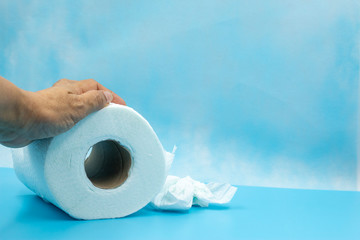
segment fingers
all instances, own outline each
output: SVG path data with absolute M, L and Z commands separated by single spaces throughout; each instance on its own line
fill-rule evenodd
M 109 104 L 113 99 L 113 95 L 109 92 L 101 90 L 90 90 L 80 95 L 80 98 L 83 103 L 82 107 L 83 109 L 83 116 L 79 117 L 83 118 L 91 113 L 99 110 L 103 108 Z
M 110 92 L 112 94 L 113 98 L 112 102 L 115 103 L 123 105 L 126 105 L 125 101 L 119 96 L 112 91 L 108 89 L 93 79 L 85 79 L 87 80 L 82 80 L 78 82 L 78 86 L 79 86 L 82 92 L 82 93 L 86 93 L 87 91 L 96 90 L 101 90 Z
M 126 105 L 125 101 L 119 96 L 112 91 L 108 89 L 93 79 L 87 79 L 78 81 L 66 79 L 60 79 L 52 86 L 57 87 L 61 87 L 66 88 L 69 92 L 80 95 L 81 94 L 85 93 L 92 90 L 101 90 L 110 92 L 113 96 L 113 98 L 112 102 L 117 104 Z

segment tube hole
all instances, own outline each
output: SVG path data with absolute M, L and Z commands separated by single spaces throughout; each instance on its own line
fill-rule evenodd
M 103 189 L 113 189 L 118 187 L 125 182 L 128 177 L 129 172 L 131 165 L 131 156 L 128 150 L 117 142 L 112 140 L 106 140 L 97 143 L 90 148 L 86 156 L 86 159 L 84 163 L 85 171 L 88 178 L 94 186 Z

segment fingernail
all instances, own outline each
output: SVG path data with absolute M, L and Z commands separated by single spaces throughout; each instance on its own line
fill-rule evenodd
M 109 103 L 112 101 L 113 97 L 112 93 L 107 91 L 104 91 L 104 94 L 106 98 L 108 104 Z

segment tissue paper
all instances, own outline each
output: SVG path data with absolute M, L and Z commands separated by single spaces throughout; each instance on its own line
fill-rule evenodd
M 184 178 L 169 175 L 164 186 L 160 192 L 156 195 L 149 205 L 150 206 L 156 209 L 167 210 L 186 210 L 190 209 L 193 205 L 197 205 L 203 207 L 207 207 L 210 203 L 215 204 L 224 204 L 230 202 L 237 190 L 237 188 L 230 185 L 231 184 L 211 183 L 205 184 L 195 180 L 188 176 Z
M 36 141 L 24 148 L 13 150 L 14 167 L 18 177 L 26 186 L 45 200 L 50 202 L 66 212 L 74 218 L 83 219 L 97 219 L 122 217 L 130 214 L 140 209 L 149 203 L 156 194 L 162 190 L 166 176 L 166 167 L 165 156 L 162 146 L 153 130 L 147 121 L 135 111 L 129 107 L 117 105 L 110 105 L 80 121 L 70 130 L 53 138 L 45 139 Z M 91 148 L 91 154 L 87 154 Z

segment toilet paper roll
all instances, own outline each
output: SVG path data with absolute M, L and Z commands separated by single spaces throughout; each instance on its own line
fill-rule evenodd
M 164 151 L 154 131 L 147 121 L 139 114 L 128 106 L 112 105 L 90 115 L 76 124 L 72 129 L 55 137 L 36 141 L 24 148 L 13 150 L 14 168 L 19 179 L 30 189 L 44 199 L 52 203 L 73 217 L 80 219 L 97 219 L 122 217 L 135 212 L 145 206 L 163 187 L 166 176 Z

